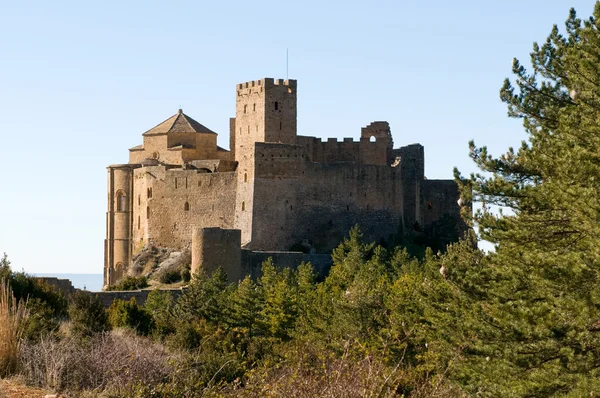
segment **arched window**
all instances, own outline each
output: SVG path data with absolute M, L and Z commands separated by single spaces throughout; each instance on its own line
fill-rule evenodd
M 256 103 L 254 103 L 253 106 L 253 110 L 255 113 L 256 109 Z
M 138 195 L 138 206 L 141 205 L 141 195 Z
M 188 211 L 190 210 L 190 206 L 188 202 L 185 202 L 184 207 L 184 211 Z
M 274 109 L 277 110 L 278 110 L 278 103 L 276 100 L 274 103 Z
M 147 206 L 146 211 L 147 219 L 149 219 L 150 215 L 150 210 L 149 206 Z
M 248 113 L 247 112 L 247 105 L 244 105 L 244 114 Z
M 152 198 L 152 188 L 147 188 L 147 198 Z
M 375 136 L 371 136 L 369 140 L 371 141 L 369 142 L 376 142 L 376 137 Z
M 116 210 L 117 212 L 121 212 L 126 211 L 126 196 L 122 191 L 118 191 L 116 197 Z
M 245 211 L 245 206 L 246 208 L 245 201 L 243 201 L 242 204 L 241 209 L 242 207 L 242 211 Z
M 244 182 L 247 182 L 247 173 L 244 173 Z
M 116 264 L 114 268 L 115 272 L 115 277 L 114 279 L 115 281 L 119 279 L 123 276 L 124 272 L 124 268 L 125 268 L 123 263 L 120 262 Z

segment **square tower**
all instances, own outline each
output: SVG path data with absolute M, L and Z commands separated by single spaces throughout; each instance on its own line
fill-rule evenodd
M 236 87 L 236 117 L 231 123 L 230 142 L 234 150 L 235 161 L 238 160 L 235 227 L 242 230 L 242 246 L 250 243 L 252 239 L 251 233 L 254 208 L 255 143 L 260 142 L 273 143 L 296 144 L 297 130 L 297 80 L 288 80 L 268 78 L 263 79 L 239 84 Z
M 260 80 L 238 84 L 236 88 L 236 105 L 235 132 L 236 154 L 252 148 L 254 142 L 266 142 L 295 144 L 297 132 L 297 80 L 288 80 L 265 78 Z

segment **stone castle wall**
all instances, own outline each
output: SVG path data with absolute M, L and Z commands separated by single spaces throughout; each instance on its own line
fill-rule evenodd
M 210 274 L 215 271 L 218 267 L 222 267 L 230 280 L 233 281 L 241 280 L 245 275 L 241 269 L 241 231 L 237 229 L 205 228 L 195 228 L 192 238 L 192 257 L 191 272 L 193 276 L 201 267 Z
M 448 214 L 458 220 L 458 190 L 454 181 L 427 181 L 424 172 L 424 149 L 419 143 L 394 149 L 389 123 L 378 120 L 361 129 L 359 141 L 348 138 L 341 141 L 297 135 L 297 81 L 265 78 L 236 85 L 235 118 L 230 119 L 230 152 L 218 147 L 215 133 L 181 112 L 143 134 L 143 144 L 130 149 L 130 164 L 109 167 L 107 234 L 105 245 L 105 284 L 113 283 L 126 272 L 133 256 L 145 246 L 159 246 L 179 250 L 191 247 L 193 231 L 203 228 L 237 229 L 241 231 L 240 246 L 255 253 L 267 251 L 276 255 L 282 263 L 297 264 L 298 253 L 281 254 L 281 250 L 288 250 L 303 245 L 318 253 L 326 253 L 338 245 L 351 227 L 358 223 L 367 241 L 385 242 L 398 233 L 419 231 Z M 240 272 L 251 272 L 260 255 L 241 254 Z M 228 258 L 229 249 L 205 260 L 213 266 L 220 261 L 237 264 L 237 258 Z
M 458 203 L 459 192 L 456 183 L 452 180 L 424 180 L 422 183 L 422 225 L 427 226 L 439 220 L 444 216 L 449 216 L 455 221 L 457 226 L 462 226 L 462 221 L 460 217 L 460 207 Z
M 192 275 L 201 269 L 211 275 L 219 266 L 225 271 L 230 282 L 237 282 L 247 276 L 257 280 L 262 274 L 262 264 L 270 258 L 275 266 L 281 269 L 286 268 L 296 269 L 302 263 L 311 263 L 316 273 L 322 277 L 327 274 L 331 265 L 331 254 L 307 254 L 296 251 L 254 251 L 247 249 L 242 249 L 240 243 L 241 231 L 237 229 L 205 228 L 199 228 L 194 231 L 191 250 L 192 264 Z
M 306 239 L 310 241 L 318 252 L 325 253 L 337 246 L 351 227 L 358 223 L 361 227 L 366 238 L 377 241 L 385 239 L 398 232 L 403 213 L 401 173 L 398 168 L 348 162 L 317 163 L 309 161 L 304 146 L 294 145 L 256 143 L 256 174 L 254 182 L 254 201 L 251 250 L 276 250 L 288 249 Z
M 198 227 L 213 227 L 232 228 L 234 223 L 235 199 L 237 180 L 235 172 L 210 172 L 205 169 L 194 169 L 168 168 L 163 166 L 137 168 L 134 173 L 133 191 L 134 195 L 133 214 L 133 255 L 145 245 L 150 245 L 180 249 L 189 247 L 193 230 Z

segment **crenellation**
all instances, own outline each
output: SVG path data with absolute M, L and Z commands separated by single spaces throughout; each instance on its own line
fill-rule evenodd
M 236 84 L 235 117 L 230 118 L 230 151 L 217 146 L 217 134 L 180 111 L 170 118 L 143 134 L 143 144 L 130 149 L 129 163 L 108 167 L 107 236 L 105 242 L 105 284 L 111 284 L 127 272 L 133 256 L 141 250 L 155 246 L 196 252 L 195 266 L 216 267 L 221 262 L 233 279 L 256 273 L 254 262 L 270 253 L 285 265 L 294 266 L 304 255 L 290 252 L 291 248 L 304 247 L 316 256 L 329 252 L 337 245 L 352 226 L 358 223 L 366 239 L 379 242 L 389 241 L 399 230 L 408 231 L 419 226 L 428 226 L 449 215 L 459 222 L 458 190 L 453 180 L 426 180 L 424 176 L 424 149 L 419 143 L 394 149 L 390 125 L 384 121 L 375 121 L 361 128 L 358 140 L 351 138 L 325 138 L 297 135 L 297 80 L 265 78 Z

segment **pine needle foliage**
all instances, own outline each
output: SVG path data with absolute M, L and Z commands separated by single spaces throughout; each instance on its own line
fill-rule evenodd
M 481 171 L 465 179 L 456 171 L 464 200 L 482 203 L 482 208 L 468 218 L 480 230 L 481 237 L 493 243 L 496 250 L 485 259 L 486 264 L 476 278 L 456 275 L 455 282 L 478 303 L 480 344 L 473 352 L 469 380 L 473 391 L 483 396 L 519 396 L 542 397 L 570 394 L 574 396 L 594 396 L 600 392 L 600 224 L 600 78 L 600 2 L 596 2 L 592 16 L 584 21 L 571 9 L 563 32 L 555 25 L 544 43 L 534 43 L 529 71 L 517 59 L 513 61 L 513 80 L 506 79 L 499 95 L 507 105 L 509 117 L 521 119 L 528 137 L 518 149 L 510 148 L 501 156 L 493 157 L 486 148 L 470 143 L 470 156 Z

